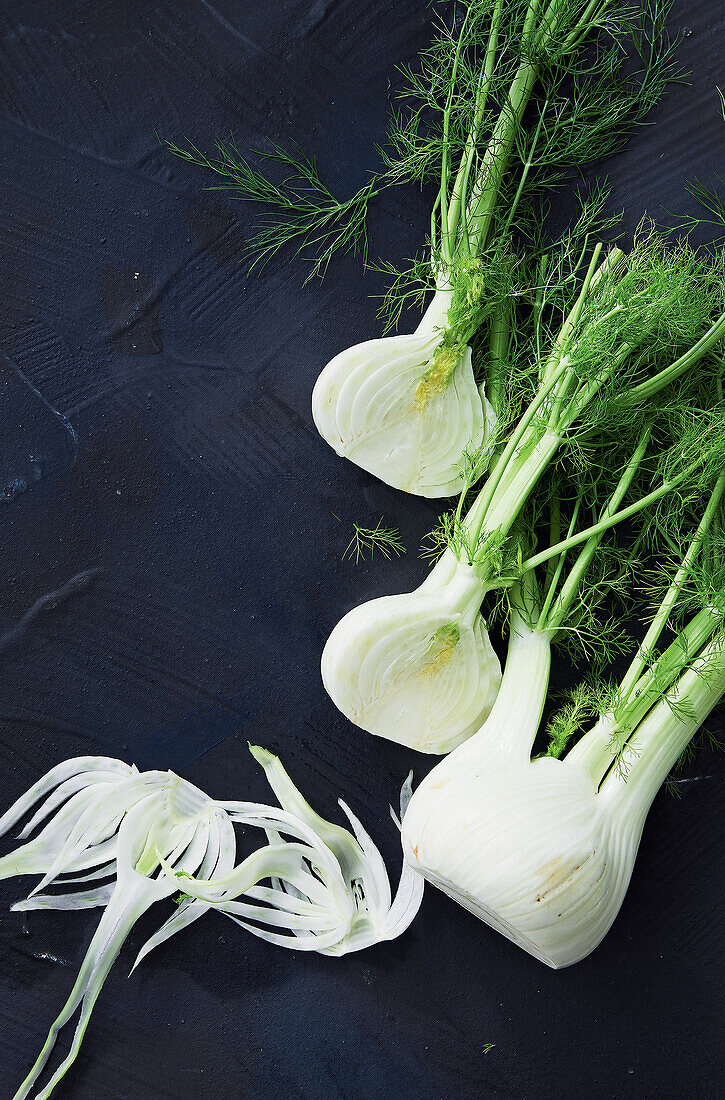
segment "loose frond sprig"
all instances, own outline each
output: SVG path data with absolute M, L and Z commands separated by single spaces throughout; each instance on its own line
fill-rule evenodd
M 334 253 L 360 253 L 367 260 L 367 215 L 369 202 L 378 192 L 378 180 L 374 176 L 349 199 L 339 201 L 321 180 L 314 160 L 296 151 L 292 153 L 273 143 L 271 151 L 258 150 L 256 156 L 283 168 L 283 178 L 276 184 L 250 163 L 240 151 L 234 137 L 225 140 L 217 139 L 215 143 L 217 155 L 210 158 L 190 142 L 185 148 L 167 141 L 169 151 L 183 160 L 211 171 L 218 177 L 218 182 L 208 186 L 206 190 L 226 192 L 236 199 L 256 203 L 264 208 L 262 229 L 246 242 L 243 258 L 250 260 L 250 270 L 257 266 L 263 267 L 281 250 L 290 249 L 293 255 L 304 257 L 311 265 L 307 279 L 324 274 Z
M 382 516 L 372 529 L 353 522 L 353 535 L 343 554 L 343 560 L 352 560 L 356 563 L 374 557 L 376 552 L 386 559 L 405 553 L 406 549 L 402 541 L 399 530 L 393 527 L 384 527 Z

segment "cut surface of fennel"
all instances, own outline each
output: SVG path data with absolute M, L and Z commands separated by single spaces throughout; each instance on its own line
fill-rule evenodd
M 479 610 L 484 591 L 472 568 L 446 552 L 420 587 L 411 593 L 378 598 L 352 609 L 334 628 L 324 648 L 321 663 L 322 681 L 333 702 L 353 723 L 371 733 L 427 753 L 444 754 L 476 732 L 492 708 L 501 679 L 500 665 Z
M 394 487 L 416 495 L 435 498 L 457 494 L 464 487 L 463 453 L 477 451 L 483 446 L 495 418 L 483 388 L 475 382 L 470 346 L 449 347 L 444 344 L 445 316 L 451 300 L 451 290 L 438 289 L 415 333 L 369 340 L 347 349 L 333 358 L 318 376 L 312 395 L 313 420 L 320 434 L 338 453 Z
M 582 753 L 573 752 L 560 761 L 552 757 L 530 758 L 548 684 L 548 641 L 536 631 L 513 634 L 501 689 L 490 717 L 479 732 L 442 761 L 428 775 L 414 793 L 402 827 L 404 857 L 431 882 L 503 935 L 552 968 L 566 967 L 586 957 L 601 942 L 619 912 L 631 876 L 646 816 L 656 793 L 676 760 L 725 690 L 725 650 L 722 636 L 716 638 L 666 697 L 662 697 L 639 724 L 628 742 L 626 766 L 612 766 L 613 757 L 591 769 L 582 765 Z M 589 736 L 600 743 L 606 721 L 601 721 L 576 746 L 585 745 Z M 672 706 L 678 700 L 687 700 L 686 707 Z

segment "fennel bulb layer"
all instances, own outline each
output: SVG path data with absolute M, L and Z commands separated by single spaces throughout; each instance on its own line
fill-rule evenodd
M 424 880 L 404 861 L 397 892 L 393 897 L 386 867 L 379 850 L 358 819 L 341 799 L 339 803 L 350 824 L 352 831 L 324 819 L 313 810 L 294 785 L 277 757 L 256 745 L 249 749 L 263 768 L 282 808 L 265 822 L 258 811 L 269 812 L 267 808 L 234 803 L 224 805 L 235 824 L 264 826 L 272 844 L 258 854 L 267 861 L 272 888 L 257 885 L 265 872 L 255 854 L 226 874 L 207 881 L 184 879 L 183 890 L 193 900 L 190 905 L 216 908 L 249 932 L 271 943 L 296 950 L 307 950 L 337 957 L 399 936 L 416 916 L 423 897 Z M 400 797 L 400 817 L 404 817 L 411 794 L 412 772 L 403 786 Z
M 323 684 L 334 703 L 352 722 L 371 733 L 424 752 L 441 754 L 447 752 L 475 733 L 492 708 L 500 682 L 500 665 L 479 610 L 482 593 L 480 583 L 469 565 L 457 563 L 451 577 L 449 560 L 442 560 L 420 588 L 411 593 L 378 598 L 353 609 L 336 625 L 323 650 L 321 665 Z
M 272 753 L 251 746 L 283 808 L 248 802 L 218 802 L 172 772 L 142 772 L 115 759 L 85 756 L 57 764 L 0 818 L 0 837 L 32 812 L 19 837 L 20 845 L 0 860 L 0 880 L 26 875 L 42 876 L 28 897 L 12 906 L 16 910 L 56 909 L 70 911 L 100 907 L 102 915 L 67 1000 L 52 1026 L 38 1059 L 14 1095 L 14 1100 L 28 1100 L 44 1070 L 61 1032 L 77 1014 L 78 1021 L 68 1052 L 45 1086 L 33 1094 L 37 1100 L 47 1100 L 76 1059 L 97 998 L 125 940 L 148 909 L 182 891 L 175 910 L 140 950 L 134 968 L 152 951 L 215 907 L 258 937 L 284 947 L 339 956 L 400 935 L 416 916 L 423 895 L 423 878 L 404 862 L 395 898 L 380 851 L 353 813 L 340 802 L 353 831 L 324 820 L 309 806 Z M 235 866 L 235 823 L 264 831 L 266 842 Z M 400 812 L 403 817 L 410 797 L 411 776 L 401 790 Z
M 26 899 L 14 905 L 15 910 L 103 908 L 103 912 L 66 1003 L 52 1025 L 40 1054 L 13 1099 L 22 1100 L 30 1096 L 52 1053 L 60 1032 L 77 1014 L 78 1020 L 69 1050 L 45 1086 L 34 1094 L 38 1100 L 47 1100 L 76 1059 L 96 1001 L 116 957 L 135 924 L 154 903 L 170 898 L 177 888 L 176 880 L 159 870 L 164 862 L 181 874 L 226 872 L 233 863 L 233 829 L 224 812 L 202 791 L 169 772 L 140 773 L 119 761 L 88 757 L 66 762 L 53 769 L 0 819 L 0 835 L 30 810 L 41 797 L 45 799 L 20 836 L 24 839 L 45 822 L 37 835 L 0 861 L 0 879 L 25 874 L 42 874 L 41 880 Z M 56 885 L 66 892 L 40 893 L 46 887 Z
M 392 486 L 412 494 L 435 498 L 457 494 L 464 486 L 463 453 L 477 451 L 484 444 L 494 413 L 473 375 L 471 347 L 446 347 L 442 329 L 437 327 L 450 303 L 450 291 L 438 290 L 416 333 L 364 341 L 336 355 L 322 371 L 313 389 L 312 408 L 316 428 L 335 451 Z

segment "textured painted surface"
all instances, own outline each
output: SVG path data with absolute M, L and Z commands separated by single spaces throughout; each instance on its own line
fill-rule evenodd
M 324 812 L 342 794 L 395 862 L 398 847 L 386 809 L 407 770 L 429 762 L 359 733 L 336 712 L 320 686 L 317 661 L 327 633 L 345 610 L 373 595 L 412 587 L 422 573 L 414 553 L 378 569 L 340 562 L 353 522 L 397 521 L 412 552 L 436 508 L 388 489 L 333 454 L 314 433 L 308 401 L 317 371 L 342 346 L 376 334 L 376 275 L 362 281 L 355 260 L 338 261 L 325 284 L 304 287 L 299 263 L 277 260 L 262 277 L 248 277 L 236 258 L 253 221 L 247 208 L 204 192 L 204 174 L 167 157 L 156 137 L 193 138 L 203 147 L 232 130 L 243 149 L 293 138 L 319 155 L 320 170 L 336 191 L 353 191 L 374 165 L 397 61 L 411 60 L 429 32 L 426 0 L 217 0 L 5 0 L 0 6 L 0 331 L 3 433 L 0 640 L 0 763 L 4 806 L 61 758 L 80 753 L 105 752 L 147 766 L 174 768 L 216 796 L 264 798 L 266 790 L 245 747 L 250 738 L 280 752 L 297 781 Z M 57 1095 L 80 1100 L 419 1098 L 710 1098 L 721 1071 L 722 864 L 713 863 L 722 839 L 722 764 L 702 752 L 689 769 L 679 802 L 660 794 L 650 816 L 635 877 L 616 926 L 593 957 L 568 972 L 551 973 L 431 890 L 411 931 L 395 943 L 341 960 L 299 956 L 270 947 L 211 917 L 174 941 L 127 982 L 133 955 L 163 911 L 136 929 L 98 1004 L 78 1064 Z M 680 57 L 694 75 L 656 110 L 652 126 L 608 166 L 615 207 L 625 206 L 630 230 L 644 211 L 691 209 L 682 182 L 725 170 L 725 133 L 714 88 L 724 78 L 725 3 L 676 1 L 673 26 L 685 32 Z M 18 887 L 2 884 L 0 926 L 0 1096 L 10 1096 L 30 1065 L 70 986 L 96 916 L 6 913 Z M 425 232 L 427 196 L 391 193 L 375 214 L 371 250 L 393 260 L 413 254 Z

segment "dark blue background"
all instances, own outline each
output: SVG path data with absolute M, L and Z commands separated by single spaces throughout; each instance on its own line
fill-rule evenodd
M 0 797 L 4 808 L 53 763 L 73 754 L 100 753 L 178 771 L 218 797 L 265 798 L 268 791 L 245 747 L 249 739 L 277 751 L 312 802 L 329 815 L 342 795 L 368 826 L 398 875 L 398 846 L 387 808 L 411 764 L 420 776 L 430 761 L 352 729 L 322 690 L 317 663 L 325 638 L 344 611 L 370 596 L 413 587 L 424 573 L 415 551 L 436 507 L 388 489 L 333 454 L 311 426 L 310 391 L 321 366 L 341 348 L 378 332 L 375 298 L 383 283 L 352 258 L 337 261 L 323 284 L 302 285 L 305 267 L 285 257 L 251 278 L 237 259 L 254 220 L 249 208 L 204 192 L 205 174 L 168 156 L 158 139 L 192 139 L 209 151 L 215 136 L 233 132 L 243 150 L 296 139 L 337 193 L 352 193 L 376 165 L 398 62 L 412 60 L 431 32 L 426 0 L 111 0 L 5 0 L 0 6 L 0 343 L 3 359 L 0 650 Z M 414 927 L 401 940 L 340 960 L 290 953 L 261 943 L 213 915 L 161 950 L 127 982 L 135 951 L 164 916 L 154 912 L 134 933 L 98 1002 L 80 1058 L 57 1095 L 81 1100 L 419 1098 L 711 1098 L 722 1070 L 722 872 L 721 763 L 701 750 L 680 784 L 680 801 L 660 793 L 650 816 L 632 886 L 613 930 L 593 956 L 569 971 L 551 972 L 430 889 Z M 725 8 L 720 0 L 676 1 L 672 24 L 691 83 L 674 88 L 627 150 L 608 163 L 615 209 L 624 206 L 629 230 L 643 214 L 694 210 L 682 186 L 695 175 L 710 183 L 725 166 L 725 131 L 714 86 L 724 79 Z M 0 1096 L 10 1096 L 30 1066 L 72 983 L 97 914 L 8 914 L 0 916 Z M 395 261 L 413 254 L 424 241 L 429 196 L 390 191 L 374 211 L 371 252 Z M 381 515 L 400 526 L 410 553 L 396 562 L 358 566 L 341 560 L 353 520 L 373 525 Z M 18 897 L 19 884 L 3 884 L 2 902 Z

